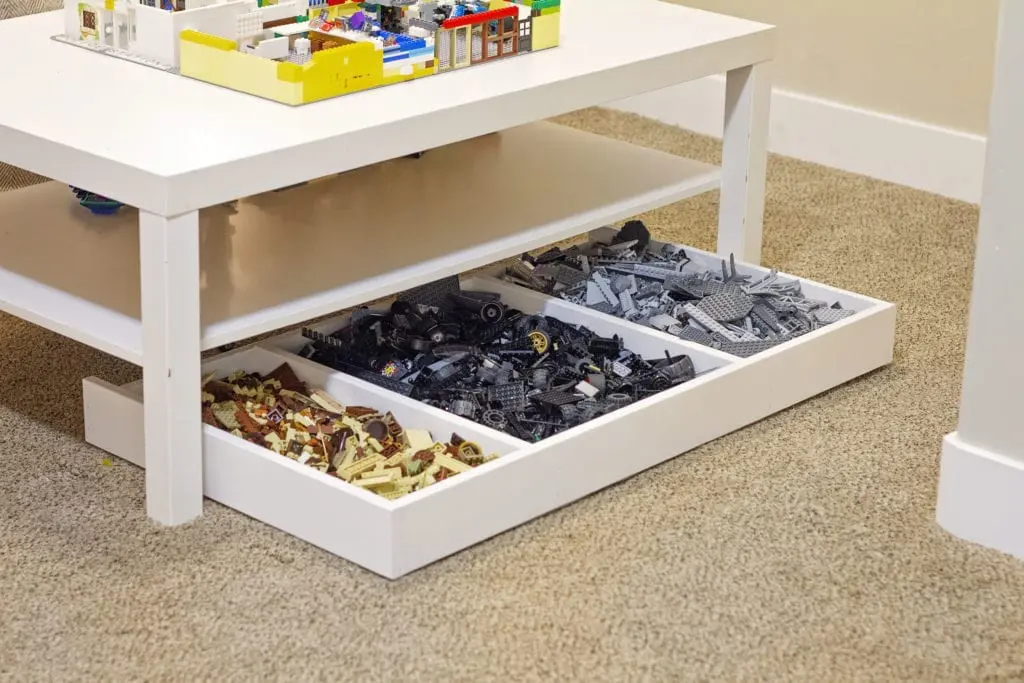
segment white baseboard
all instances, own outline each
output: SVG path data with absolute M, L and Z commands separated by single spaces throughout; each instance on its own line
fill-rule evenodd
M 781 90 L 774 90 L 772 96 L 769 150 L 775 153 L 903 185 L 972 203 L 980 203 L 985 153 L 985 137 Z M 615 103 L 611 108 L 638 114 L 699 133 L 722 138 L 725 83 L 724 76 L 715 76 Z
M 973 446 L 961 440 L 954 431 L 945 437 L 942 450 L 937 507 L 937 522 L 954 536 L 1024 559 L 1024 464 Z

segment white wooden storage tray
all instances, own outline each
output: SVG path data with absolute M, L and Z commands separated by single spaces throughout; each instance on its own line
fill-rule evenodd
M 306 344 L 298 331 L 221 355 L 205 363 L 204 372 L 243 370 L 267 372 L 286 360 L 307 383 L 323 388 L 342 402 L 391 410 L 405 427 L 430 429 L 436 438 L 445 439 L 454 431 L 502 457 L 392 502 L 211 427 L 204 426 L 204 482 L 206 496 L 389 578 L 396 578 L 555 509 L 890 362 L 894 348 L 895 314 L 894 305 L 803 280 L 804 294 L 858 311 L 855 315 L 745 360 L 485 276 L 465 281 L 466 288 L 501 292 L 506 303 L 527 313 L 542 312 L 566 322 L 584 324 L 599 334 L 623 336 L 627 347 L 647 356 L 688 353 L 700 374 L 696 379 L 532 445 L 293 355 Z M 117 387 L 92 377 L 84 380 L 86 441 L 144 467 L 141 383 Z M 694 262 L 717 268 L 720 258 L 685 246 Z M 737 271 L 761 276 L 769 269 L 737 262 Z M 341 327 L 344 315 L 315 326 L 326 333 Z

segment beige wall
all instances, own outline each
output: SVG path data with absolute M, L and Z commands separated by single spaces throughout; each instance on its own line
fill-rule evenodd
M 998 0 L 669 0 L 681 4 L 775 24 L 780 27 L 779 52 L 774 81 L 779 88 L 970 132 L 986 132 L 997 26 Z

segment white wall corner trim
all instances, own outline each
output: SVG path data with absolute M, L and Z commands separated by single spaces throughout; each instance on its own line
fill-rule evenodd
M 769 151 L 775 153 L 973 203 L 980 203 L 985 156 L 985 137 L 787 91 L 775 89 L 772 94 Z M 614 103 L 609 108 L 641 115 L 705 135 L 722 138 L 725 89 L 725 76 L 714 76 Z
M 959 538 L 1024 559 L 1024 494 L 1024 463 L 976 447 L 961 440 L 956 431 L 944 437 L 942 452 L 936 517 L 940 526 Z

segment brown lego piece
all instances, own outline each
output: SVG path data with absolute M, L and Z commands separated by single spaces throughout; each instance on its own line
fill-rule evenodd
M 202 418 L 203 423 L 207 424 L 214 427 L 218 427 L 220 426 L 210 406 L 208 405 L 203 407 L 202 412 Z
M 333 435 L 323 434 L 320 439 L 325 453 L 325 457 L 330 461 L 333 461 L 335 455 L 339 452 L 342 441 L 338 434 L 331 434 Z
M 383 417 L 388 427 L 388 434 L 394 439 L 398 440 L 401 436 L 404 430 L 400 424 L 391 412 L 389 412 Z
M 425 465 L 432 463 L 436 454 L 431 450 L 422 450 L 415 453 L 412 457 L 412 459 L 422 461 Z
M 275 27 L 294 24 L 296 19 L 293 17 L 287 17 L 282 19 L 266 22 L 262 25 L 264 29 L 271 29 Z
M 249 433 L 257 433 L 261 432 L 261 426 L 257 423 L 253 419 L 245 409 L 244 404 L 240 401 L 236 401 L 237 408 L 235 412 L 235 418 L 244 432 Z
M 381 419 L 369 419 L 363 425 L 364 431 L 379 442 L 383 442 L 389 435 L 389 429 L 387 424 Z
M 351 417 L 357 418 L 379 414 L 377 410 L 362 406 L 348 406 L 345 411 L 345 414 Z
M 304 382 L 299 379 L 287 362 L 282 364 L 266 375 L 262 378 L 264 381 L 271 379 L 277 380 L 280 384 L 282 389 L 293 391 L 297 393 L 305 394 L 308 390 Z
M 213 380 L 205 384 L 203 389 L 214 396 L 215 402 L 222 402 L 234 400 L 236 394 L 230 384 L 220 380 Z

